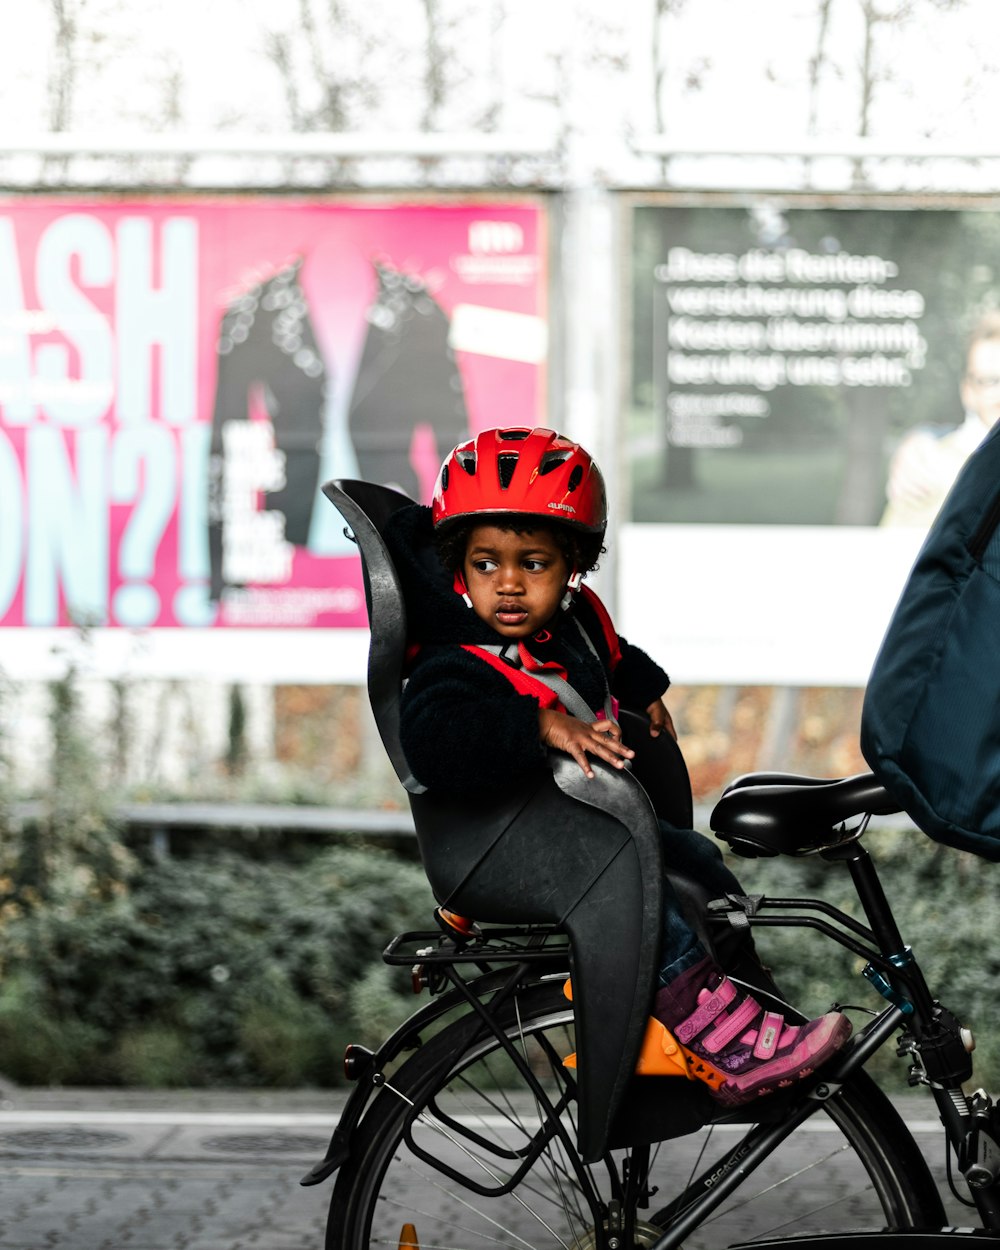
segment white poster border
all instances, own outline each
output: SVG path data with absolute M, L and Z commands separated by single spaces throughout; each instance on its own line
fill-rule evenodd
M 627 638 L 649 652 L 670 673 L 673 683 L 687 685 L 864 686 L 894 607 L 925 535 L 917 529 L 829 526 L 755 526 L 631 523 L 622 525 L 618 534 L 617 626 Z

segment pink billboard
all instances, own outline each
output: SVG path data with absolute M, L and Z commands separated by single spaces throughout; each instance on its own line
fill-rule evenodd
M 0 200 L 0 625 L 42 627 L 84 622 L 109 627 L 357 627 L 366 624 L 356 552 L 319 488 L 329 476 L 357 477 L 392 484 L 426 503 L 439 459 L 456 441 L 493 423 L 544 424 L 547 330 L 544 208 L 531 199 L 418 202 L 245 197 L 136 200 L 36 197 Z

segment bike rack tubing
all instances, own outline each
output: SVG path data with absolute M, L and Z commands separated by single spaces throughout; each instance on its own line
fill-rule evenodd
M 895 976 L 900 975 L 900 971 L 895 964 L 875 950 L 867 947 L 828 923 L 815 917 L 801 916 L 767 917 L 754 915 L 749 922 L 752 927 L 807 927 L 817 930 L 852 952 Z
M 788 910 L 798 908 L 816 911 L 835 919 L 863 939 L 874 944 L 877 940 L 873 931 L 859 921 L 824 900 L 809 898 L 764 896 L 759 905 L 762 908 L 771 908 Z M 709 918 L 714 924 L 728 919 L 729 912 L 710 913 Z M 757 912 L 749 918 L 751 923 L 757 918 Z
M 441 945 L 442 935 L 440 931 L 414 931 L 396 935 L 384 950 L 382 957 L 384 962 L 393 966 L 407 966 L 415 962 L 448 964 L 509 963 L 542 963 L 568 960 L 569 946 L 565 940 L 550 945 L 522 946 L 512 942 L 508 947 L 494 946 L 491 941 L 470 940 L 464 948 Z M 504 940 L 510 936 L 531 938 L 531 934 L 519 929 L 486 930 L 485 936 L 492 940 Z M 405 944 L 412 945 L 420 942 L 433 949 L 417 951 L 399 948 Z
M 747 917 L 750 927 L 806 927 L 814 929 L 872 964 L 887 974 L 891 982 L 902 981 L 927 1019 L 935 1007 L 922 973 L 915 962 L 902 966 L 890 957 L 905 950 L 893 923 L 892 932 L 899 941 L 895 948 L 880 943 L 880 949 L 866 946 L 846 933 L 823 920 L 810 916 L 767 916 L 756 914 Z M 800 907 L 819 911 L 833 918 L 860 936 L 874 943 L 879 940 L 876 934 L 830 904 L 815 899 L 769 898 L 762 905 L 780 909 Z M 714 920 L 721 921 L 724 916 L 718 915 Z
M 467 999 L 480 1019 L 480 1029 L 474 1035 L 474 1039 L 491 1033 L 499 1042 L 528 1084 L 539 1108 L 546 1108 L 551 1117 L 555 1109 L 528 1063 L 505 1033 L 495 1026 L 489 1009 L 511 997 L 528 971 L 529 961 L 525 960 L 519 965 L 490 1001 L 489 1008 L 473 993 L 454 969 L 445 965 L 444 974 Z M 567 1157 L 571 1157 L 581 1189 L 592 1209 L 596 1210 L 587 1168 L 577 1157 L 565 1127 L 556 1114 L 553 1129 L 546 1134 L 546 1140 L 554 1134 L 559 1136 L 567 1148 Z

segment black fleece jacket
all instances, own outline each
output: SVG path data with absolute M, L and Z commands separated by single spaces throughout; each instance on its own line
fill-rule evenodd
M 414 504 L 393 514 L 384 534 L 404 588 L 409 640 L 420 645 L 401 700 L 401 740 L 404 753 L 416 778 L 429 789 L 465 793 L 495 790 L 509 784 L 510 778 L 545 766 L 546 755 L 539 734 L 537 699 L 519 693 L 509 681 L 485 661 L 463 650 L 461 644 L 494 644 L 506 641 L 475 614 L 452 588 L 452 577 L 442 566 L 433 547 L 431 509 Z M 555 660 L 566 670 L 569 682 L 594 710 L 602 708 L 606 679 L 614 696 L 625 706 L 643 711 L 666 691 L 670 678 L 649 656 L 620 637 L 621 659 L 612 674 L 609 649 L 595 611 L 580 597 L 549 626 L 549 641 L 526 640 L 532 655 L 541 661 Z M 600 660 L 588 648 L 570 619 L 575 616 L 594 644 Z

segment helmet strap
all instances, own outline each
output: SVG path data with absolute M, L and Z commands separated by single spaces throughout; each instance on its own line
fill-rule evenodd
M 582 581 L 583 574 L 574 568 L 567 582 L 566 589 L 560 605 L 563 610 L 567 610 L 571 605 L 573 601 L 573 595 L 578 591 Z
M 467 607 L 471 609 L 473 604 L 469 594 L 462 569 L 456 569 L 453 581 L 453 589 L 464 601 Z

